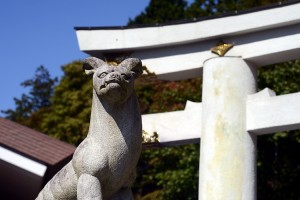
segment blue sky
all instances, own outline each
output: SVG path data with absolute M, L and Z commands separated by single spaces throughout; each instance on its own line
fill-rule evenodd
M 75 0 L 46 0 L 42 1 L 34 0 L 3 0 L 0 3 L 0 64 L 1 71 L 0 76 L 0 110 L 4 110 L 15 107 L 13 97 L 20 98 L 22 93 L 26 93 L 29 91 L 22 87 L 20 83 L 33 77 L 36 68 L 42 65 L 48 69 L 52 76 L 62 77 L 62 73 L 61 66 L 70 62 L 87 57 L 87 55 L 81 52 L 79 49 L 74 27 L 81 26 L 121 26 L 127 24 L 129 18 L 133 18 L 142 12 L 151 0 L 87 0 L 83 1 Z

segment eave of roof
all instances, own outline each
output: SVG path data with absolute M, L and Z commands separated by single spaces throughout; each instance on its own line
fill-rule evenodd
M 4 118 L 0 118 L 0 145 L 15 152 L 19 153 L 34 160 L 50 165 L 54 165 L 72 155 L 75 150 L 74 146 L 66 143 L 54 138 L 52 138 L 42 133 L 29 128 Z

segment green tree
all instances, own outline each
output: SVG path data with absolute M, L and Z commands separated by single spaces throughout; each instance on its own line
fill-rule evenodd
M 143 151 L 141 157 L 138 167 L 138 175 L 134 189 L 135 193 L 139 195 L 143 199 L 197 199 L 198 189 L 199 148 L 198 144 L 195 145 L 191 144 L 177 147 L 173 147 L 153 149 Z M 152 113 L 168 111 L 181 110 L 185 108 L 186 99 L 199 102 L 201 99 L 201 88 L 200 88 L 202 80 L 199 78 L 183 81 L 163 81 L 150 79 L 146 77 L 138 78 L 136 85 L 136 92 L 138 96 L 142 113 Z
M 299 199 L 300 193 L 297 187 L 300 181 L 300 172 L 299 174 L 300 164 L 297 153 L 300 151 L 300 131 L 280 132 L 272 135 L 258 136 L 258 162 L 257 166 L 258 176 L 258 199 Z M 300 60 L 295 60 L 293 61 L 287 62 L 269 66 L 261 67 L 258 72 L 258 86 L 260 90 L 266 87 L 270 88 L 275 91 L 277 95 L 281 95 L 300 91 Z
M 135 20 L 129 19 L 128 25 L 151 24 L 155 24 L 162 23 L 175 20 L 179 20 L 184 18 L 184 11 L 187 5 L 187 2 L 183 0 L 152 0 L 142 13 L 136 17 L 135 16 Z
M 30 88 L 29 94 L 22 94 L 20 99 L 14 97 L 15 105 L 16 105 L 15 109 L 9 109 L 1 112 L 5 114 L 7 118 L 22 124 L 28 126 L 39 129 L 39 119 L 33 120 L 32 121 L 32 117 L 36 115 L 36 113 L 40 113 L 42 115 L 47 108 L 51 105 L 50 99 L 53 94 L 54 87 L 57 81 L 57 78 L 51 78 L 49 71 L 45 67 L 41 66 L 36 69 L 34 77 L 25 81 L 21 83 L 21 86 Z
M 271 4 L 280 3 L 284 2 L 286 0 L 281 1 L 277 0 L 220 0 L 218 4 L 218 10 L 217 8 L 218 13 L 223 13 L 239 11 L 247 10 L 248 9 L 262 6 L 266 6 Z
M 78 145 L 85 137 L 88 131 L 91 107 L 92 95 L 92 79 L 86 75 L 84 73 L 81 62 L 76 61 L 62 67 L 64 74 L 60 82 L 56 87 L 52 99 L 52 106 L 49 108 L 48 113 L 46 113 L 43 120 L 41 124 L 41 131 L 57 138 L 73 144 Z

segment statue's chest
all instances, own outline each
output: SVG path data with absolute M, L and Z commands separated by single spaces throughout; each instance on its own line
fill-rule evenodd
M 122 163 L 126 163 L 130 156 L 129 153 L 129 149 L 133 145 L 128 145 L 123 137 L 119 134 L 117 135 L 111 135 L 108 137 L 103 138 L 102 142 L 94 141 L 90 138 L 83 141 L 79 146 L 75 152 L 73 158 L 73 165 L 78 175 L 86 173 L 97 176 L 102 173 L 106 173 L 111 170 L 107 167 L 116 168 L 118 164 Z

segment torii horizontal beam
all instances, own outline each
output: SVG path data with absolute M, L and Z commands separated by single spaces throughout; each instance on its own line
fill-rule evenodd
M 276 97 L 274 92 L 269 92 L 271 91 L 266 89 L 256 94 L 250 95 L 247 102 L 247 130 L 257 135 L 268 134 L 283 131 L 296 130 L 300 129 L 300 92 L 283 95 L 277 96 Z
M 257 135 L 274 133 L 280 131 L 295 130 L 300 129 L 300 113 L 299 115 L 300 107 L 300 92 L 296 93 L 277 96 L 275 94 L 271 89 L 265 89 L 257 93 L 248 96 L 247 105 L 247 110 L 246 123 L 247 131 Z M 143 129 L 147 132 L 158 132 L 160 143 L 155 145 L 166 146 L 180 145 L 190 143 L 196 143 L 200 142 L 201 134 L 201 112 L 202 108 L 201 103 L 195 103 L 187 102 L 187 105 L 184 111 L 178 111 L 153 114 L 147 114 L 142 116 L 143 124 Z
M 249 61 L 258 66 L 262 66 L 286 61 L 298 58 L 300 51 L 300 3 L 295 2 L 274 8 L 245 13 L 206 20 L 175 24 L 150 27 L 132 28 L 76 28 L 80 50 L 97 57 L 101 57 L 105 54 L 130 52 L 130 56 L 142 59 L 143 64 L 160 79 L 169 80 L 177 80 L 197 77 L 201 76 L 202 64 L 206 60 L 217 56 L 209 50 L 222 40 L 225 42 L 233 44 L 234 48 L 227 53 L 226 56 L 241 56 L 245 61 Z
M 198 143 L 200 142 L 202 110 L 201 103 L 195 103 L 188 100 L 184 111 L 179 111 L 167 112 L 163 113 L 149 114 L 142 115 L 143 130 L 151 135 L 155 132 L 159 134 L 158 135 L 159 143 L 153 144 L 155 145 L 170 146 L 187 144 L 194 143 Z

